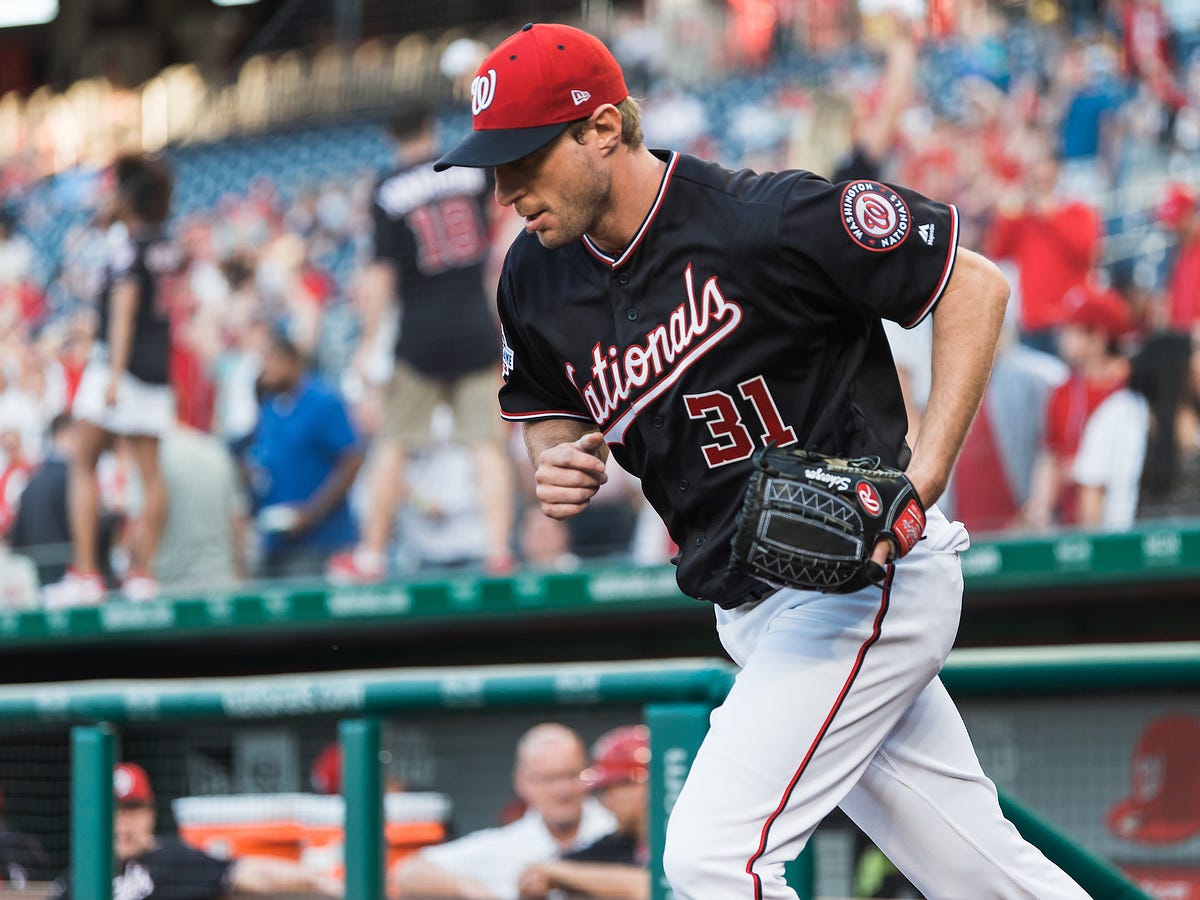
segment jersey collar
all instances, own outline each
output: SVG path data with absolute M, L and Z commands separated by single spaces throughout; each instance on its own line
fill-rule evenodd
M 666 168 L 659 188 L 653 203 L 641 225 L 631 241 L 618 257 L 614 257 L 606 253 L 595 244 L 588 235 L 584 234 L 581 240 L 586 250 L 596 259 L 614 270 L 624 264 L 633 254 L 647 232 L 660 209 L 666 194 L 670 180 L 679 157 L 678 151 L 671 151 L 666 160 Z

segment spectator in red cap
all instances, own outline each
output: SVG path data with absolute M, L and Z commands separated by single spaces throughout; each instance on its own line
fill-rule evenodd
M 1173 233 L 1177 242 L 1175 255 L 1168 281 L 1165 306 L 1169 327 L 1190 332 L 1200 321 L 1200 218 L 1197 214 L 1197 196 L 1194 190 L 1181 184 L 1172 184 L 1157 209 L 1157 218 L 1161 225 Z
M 651 883 L 648 867 L 647 821 L 650 748 L 648 727 L 642 725 L 627 725 L 606 732 L 593 746 L 593 765 L 582 774 L 583 781 L 617 820 L 617 829 L 588 847 L 566 855 L 562 859 L 533 865 L 522 874 L 519 884 L 521 898 L 546 898 L 555 889 L 599 900 L 642 900 L 650 897 Z
M 1035 528 L 1044 528 L 1056 523 L 1068 525 L 1077 521 L 1076 498 L 1070 472 L 1087 421 L 1096 408 L 1111 394 L 1123 386 L 1128 377 L 1129 367 L 1119 345 L 1120 338 L 1131 331 L 1133 323 L 1128 304 L 1117 293 L 1086 283 L 1069 291 L 1065 299 L 1066 319 L 1059 336 L 1059 354 L 1072 370 L 1069 378 L 1051 393 L 1047 405 L 1044 436 L 1023 518 L 1026 524 Z
M 112 772 L 115 807 L 113 848 L 117 863 L 112 897 L 133 900 L 151 900 L 186 897 L 195 900 L 217 900 L 231 894 L 270 896 L 291 892 L 341 897 L 341 885 L 315 877 L 290 861 L 264 857 L 245 857 L 233 860 L 221 860 L 188 846 L 177 839 L 155 836 L 156 818 L 155 795 L 146 769 L 135 763 L 122 762 Z M 56 883 L 55 900 L 70 898 L 70 877 L 64 874 Z

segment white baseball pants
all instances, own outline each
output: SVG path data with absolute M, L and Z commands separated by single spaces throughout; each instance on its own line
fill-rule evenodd
M 741 669 L 725 702 L 713 712 L 710 728 L 669 819 L 664 867 L 677 900 L 796 900 L 783 878 L 784 864 L 796 857 L 823 818 L 839 805 L 929 900 L 1087 900 L 1087 894 L 1003 819 L 994 786 L 983 773 L 962 720 L 937 675 L 956 639 L 963 585 L 958 555 L 969 543 L 965 528 L 931 508 L 925 539 L 891 570 L 888 587 L 844 595 L 781 590 L 753 606 L 717 611 L 719 635 L 726 650 Z

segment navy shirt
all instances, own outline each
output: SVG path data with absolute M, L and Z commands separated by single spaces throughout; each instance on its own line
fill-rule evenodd
M 484 288 L 484 270 L 491 248 L 489 212 L 493 185 L 489 169 L 457 168 L 435 173 L 431 159 L 391 174 L 377 185 L 373 206 L 375 257 L 395 265 L 401 302 L 396 357 L 431 377 L 450 378 L 494 366 L 499 347 L 498 330 Z
M 107 345 L 113 291 L 123 282 L 132 282 L 137 291 L 137 304 L 127 369 L 129 373 L 146 383 L 163 385 L 169 383 L 170 333 L 168 305 L 173 296 L 175 283 L 185 267 L 185 259 L 180 247 L 168 240 L 163 229 L 153 228 L 141 233 L 127 236 L 114 248 L 105 271 L 100 298 L 98 339 L 101 344 Z
M 217 859 L 173 839 L 158 840 L 155 847 L 141 856 L 127 861 L 113 879 L 113 900 L 216 900 L 227 895 L 232 887 L 229 883 L 232 861 Z M 55 900 L 70 900 L 69 876 L 64 875 L 56 884 Z
M 515 422 L 564 417 L 596 424 L 622 467 L 639 477 L 645 494 L 679 546 L 677 579 L 684 593 L 731 608 L 761 595 L 767 586 L 729 569 L 729 546 L 755 450 L 770 442 L 839 454 L 878 456 L 886 464 L 905 467 L 909 457 L 903 399 L 881 318 L 915 326 L 934 307 L 949 280 L 957 249 L 958 211 L 912 191 L 865 179 L 834 185 L 810 172 L 732 172 L 693 157 L 654 151 L 668 165 L 658 194 L 632 244 L 614 258 L 588 239 L 551 251 L 526 232 L 515 239 L 506 259 L 497 297 L 504 337 L 502 415 Z

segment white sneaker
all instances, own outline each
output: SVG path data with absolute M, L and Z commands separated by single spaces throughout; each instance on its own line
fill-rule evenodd
M 159 582 L 151 576 L 139 573 L 127 576 L 122 583 L 121 594 L 128 600 L 134 602 L 145 602 L 154 600 L 159 597 L 161 590 Z
M 374 584 L 386 579 L 387 574 L 387 563 L 384 555 L 359 548 L 355 550 L 336 554 L 329 559 L 325 571 L 325 576 L 332 584 L 339 585 Z
M 65 609 L 99 605 L 104 601 L 107 591 L 103 578 L 97 573 L 83 574 L 69 567 L 64 576 L 60 581 L 45 585 L 43 589 L 43 601 L 46 609 Z

